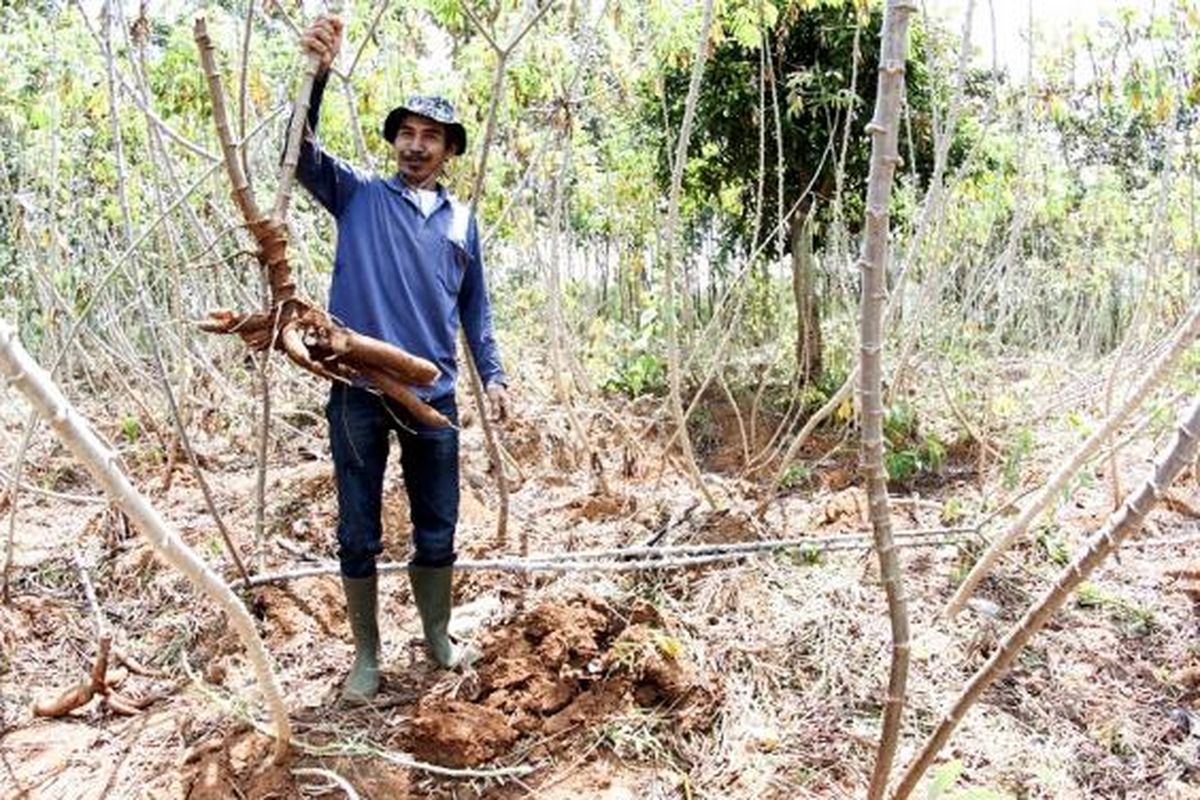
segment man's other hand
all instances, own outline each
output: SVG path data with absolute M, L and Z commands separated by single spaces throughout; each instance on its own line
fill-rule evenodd
M 495 383 L 488 386 L 486 390 L 491 411 L 491 419 L 496 422 L 503 422 L 509 419 L 508 393 L 506 388 L 503 384 Z
M 304 52 L 316 55 L 320 58 L 320 71 L 324 72 L 328 70 L 339 52 L 344 24 L 343 20 L 337 15 L 323 15 L 316 18 L 301 38 L 301 46 Z

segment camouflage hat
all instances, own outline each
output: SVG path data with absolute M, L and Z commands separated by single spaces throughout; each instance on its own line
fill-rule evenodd
M 414 95 L 409 98 L 406 103 L 393 109 L 386 117 L 382 131 L 384 137 L 390 144 L 394 141 L 403 118 L 407 115 L 413 114 L 431 119 L 444 125 L 447 132 L 447 143 L 455 146 L 457 154 L 461 155 L 466 151 L 467 137 L 465 129 L 457 118 L 455 108 L 449 100 L 440 96 Z

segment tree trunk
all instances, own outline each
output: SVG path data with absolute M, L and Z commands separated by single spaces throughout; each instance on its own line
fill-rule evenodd
M 798 214 L 793 217 L 791 224 L 792 254 L 791 262 L 793 292 L 797 310 L 796 345 L 796 373 L 798 386 L 804 387 L 818 379 L 823 369 L 823 343 L 820 325 L 820 312 L 816 290 L 816 272 L 813 251 L 813 218 L 815 211 L 815 204 L 803 218 Z

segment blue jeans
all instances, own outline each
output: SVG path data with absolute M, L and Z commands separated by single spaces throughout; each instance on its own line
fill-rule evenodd
M 458 429 L 454 427 L 438 429 L 423 425 L 393 401 L 361 388 L 334 383 L 326 409 L 337 488 L 339 516 L 337 532 L 342 575 L 351 578 L 368 578 L 376 573 L 376 558 L 382 551 L 382 528 L 381 519 L 383 483 L 389 451 L 391 430 L 397 433 L 401 448 L 401 463 L 410 506 L 414 548 L 410 564 L 435 568 L 455 563 L 454 539 L 459 505 Z M 452 394 L 429 403 L 457 426 L 457 408 Z

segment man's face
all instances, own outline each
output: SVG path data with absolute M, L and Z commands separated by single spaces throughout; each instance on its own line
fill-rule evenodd
M 443 124 L 432 119 L 414 114 L 407 114 L 400 123 L 393 145 L 398 160 L 398 170 L 407 183 L 417 188 L 432 188 L 443 164 L 453 153 L 452 147 L 448 144 L 446 128 Z

